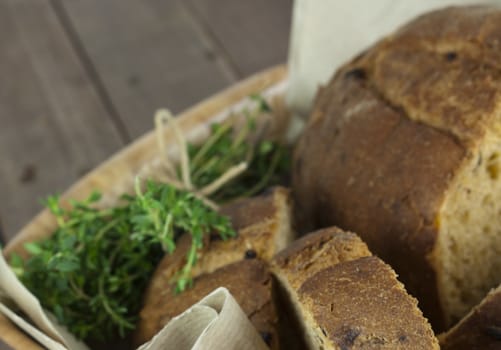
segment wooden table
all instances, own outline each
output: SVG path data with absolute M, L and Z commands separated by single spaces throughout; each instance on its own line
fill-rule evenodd
M 61 192 L 85 173 L 152 127 L 152 116 L 156 108 L 165 107 L 178 112 L 240 79 L 266 67 L 285 61 L 287 52 L 292 0 L 43 0 L 1 0 L 0 5 L 0 159 L 0 239 L 7 241 L 41 209 L 40 199 L 51 193 Z

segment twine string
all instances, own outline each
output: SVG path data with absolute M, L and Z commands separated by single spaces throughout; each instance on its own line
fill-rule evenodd
M 248 167 L 248 162 L 242 162 L 229 168 L 220 176 L 207 185 L 202 188 L 197 188 L 193 185 L 191 175 L 190 160 L 188 152 L 187 141 L 176 119 L 168 109 L 160 109 L 155 114 L 155 127 L 157 142 L 161 156 L 162 162 L 166 170 L 166 174 L 164 174 L 163 180 L 180 190 L 186 190 L 192 192 L 196 197 L 215 210 L 219 209 L 218 205 L 212 201 L 209 197 L 216 192 L 223 186 L 244 172 Z M 165 135 L 164 124 L 172 128 L 175 137 L 175 141 L 178 147 L 180 158 L 181 179 L 176 171 L 172 161 L 169 156 L 165 140 Z

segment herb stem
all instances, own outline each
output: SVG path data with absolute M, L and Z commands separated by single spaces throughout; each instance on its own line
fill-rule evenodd
M 282 155 L 282 151 L 280 150 L 273 154 L 273 157 L 269 166 L 266 172 L 259 182 L 246 192 L 244 192 L 242 196 L 245 197 L 251 196 L 260 191 L 269 181 L 271 177 L 274 174 L 279 161 Z
M 192 166 L 192 171 L 198 168 L 200 162 L 205 156 L 208 151 L 210 151 L 213 146 L 225 133 L 231 129 L 231 124 L 227 122 L 221 124 L 219 128 L 206 140 L 202 146 L 197 152 L 193 158 L 191 162 Z
M 162 246 L 164 250 L 170 254 L 174 251 L 175 247 L 174 240 L 174 232 L 172 228 L 172 220 L 173 218 L 172 213 L 168 213 L 166 218 L 162 234 Z
M 74 292 L 78 296 L 82 299 L 87 300 L 87 301 L 91 299 L 82 289 L 77 286 L 72 275 L 68 279 L 69 284 Z
M 104 292 L 104 279 L 102 275 L 99 279 L 99 284 L 98 282 L 99 290 L 99 295 L 101 299 L 103 307 L 113 320 L 127 328 L 133 329 L 134 325 L 123 318 L 114 312 L 113 308 L 111 308 L 108 302 L 108 299 Z
M 193 181 L 196 182 L 199 180 L 200 176 L 207 172 L 210 168 L 214 168 L 220 160 L 220 156 L 214 156 L 208 160 L 200 167 L 193 172 L 192 177 Z

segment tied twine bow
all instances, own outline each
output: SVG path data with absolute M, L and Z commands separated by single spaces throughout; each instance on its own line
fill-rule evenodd
M 201 200 L 207 205 L 216 211 L 220 207 L 208 197 L 213 194 L 226 184 L 247 170 L 248 166 L 248 161 L 243 161 L 236 165 L 230 167 L 219 177 L 214 180 L 210 183 L 200 188 L 196 188 L 193 183 L 191 176 L 190 158 L 188 152 L 188 148 L 186 139 L 179 126 L 177 121 L 169 110 L 165 109 L 159 109 L 155 114 L 154 119 L 157 144 L 162 156 L 162 162 L 165 168 L 163 180 L 178 189 L 192 192 L 194 196 Z M 179 175 L 170 158 L 165 144 L 164 133 L 164 128 L 165 124 L 169 125 L 172 129 L 174 133 L 176 143 L 180 153 L 180 173 Z

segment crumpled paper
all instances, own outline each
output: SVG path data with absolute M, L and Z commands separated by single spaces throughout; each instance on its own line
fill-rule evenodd
M 211 350 L 228 349 L 251 350 L 264 350 L 268 348 L 245 314 L 227 289 L 220 287 L 214 291 L 180 315 L 174 318 L 149 342 L 141 346 L 138 350 L 172 349 L 183 350 Z

